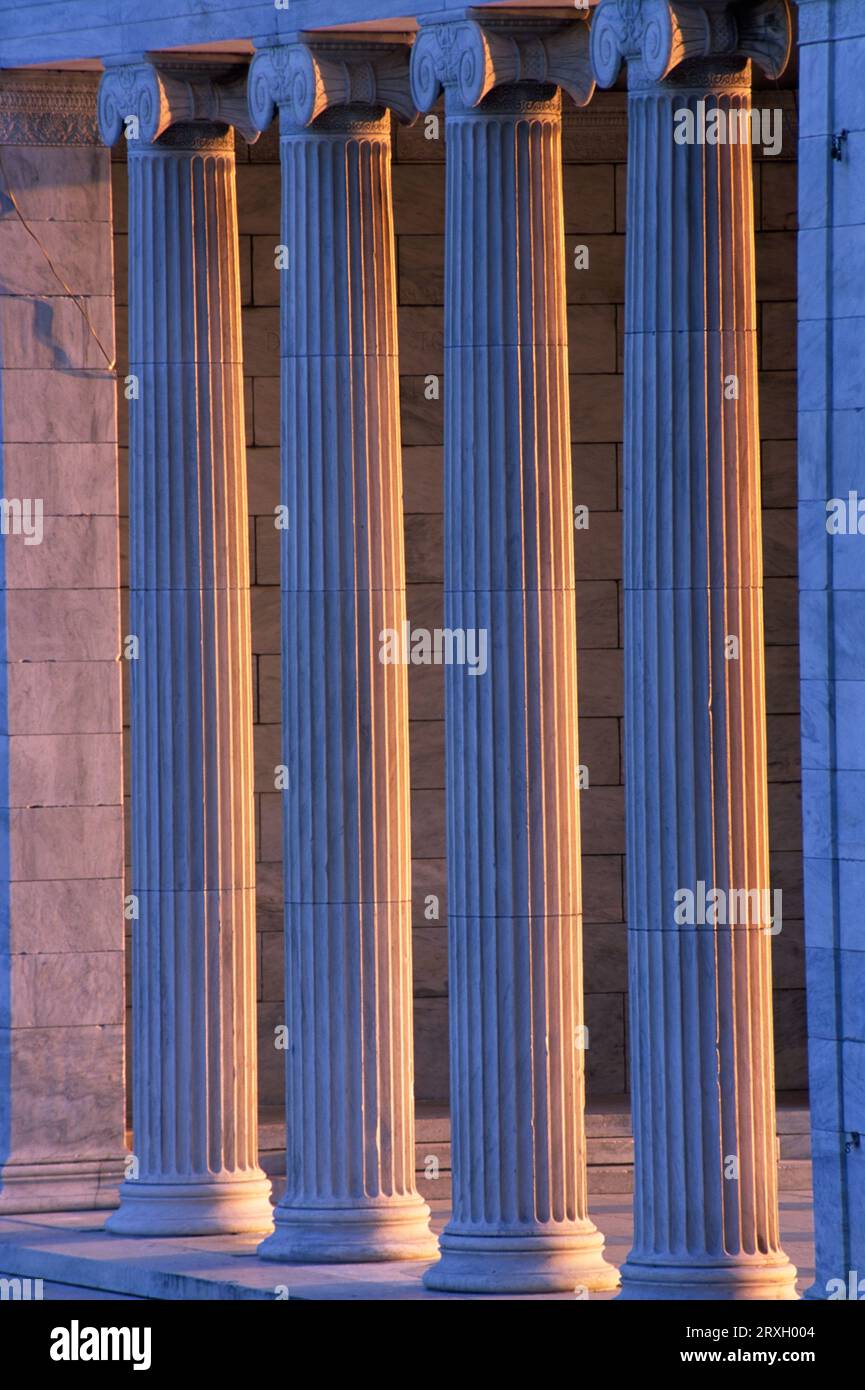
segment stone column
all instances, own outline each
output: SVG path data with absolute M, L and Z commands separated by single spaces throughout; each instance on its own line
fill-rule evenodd
M 100 124 L 108 144 L 125 132 L 128 140 L 130 307 L 130 556 L 131 632 L 138 645 L 131 661 L 133 891 L 140 915 L 133 925 L 133 1111 L 135 1170 L 121 1188 L 121 1206 L 108 1225 L 118 1233 L 159 1235 L 260 1231 L 270 1226 L 269 1184 L 257 1164 L 254 857 L 250 624 L 238 258 L 232 121 L 244 121 L 244 80 L 219 82 L 219 69 L 141 65 L 107 70 L 100 89 Z
M 407 669 L 388 660 L 388 633 L 402 637 L 406 621 L 389 108 L 411 117 L 406 45 L 314 42 L 258 53 L 250 74 L 250 103 L 255 123 L 263 129 L 280 107 L 282 181 L 282 237 L 287 263 L 282 282 L 282 500 L 288 515 L 282 554 L 283 699 L 284 758 L 288 773 L 285 825 L 287 1088 L 287 1187 L 276 1213 L 276 1232 L 259 1250 L 265 1259 L 320 1262 L 429 1258 L 435 1253 L 427 1207 L 415 1190 L 414 1150 Z
M 629 159 L 626 304 L 624 513 L 626 786 L 632 1102 L 635 1139 L 634 1245 L 622 1270 L 623 1299 L 787 1299 L 795 1297 L 795 1273 L 779 1244 L 772 1027 L 771 944 L 776 907 L 769 880 L 758 402 L 750 109 L 750 56 L 772 76 L 784 70 L 789 47 L 786 6 L 602 2 L 592 29 L 592 59 L 599 84 L 612 85 L 625 56 L 629 64 Z M 705 130 L 720 129 L 721 142 L 706 141 Z
M 114 1207 L 124 1162 L 123 1003 L 123 843 L 118 514 L 110 162 L 96 125 L 96 80 L 88 73 L 4 72 L 0 75 L 0 677 L 0 1213 Z
M 587 1216 L 584 1108 L 576 642 L 559 86 L 584 105 L 592 93 L 586 24 L 485 15 L 483 24 L 462 20 L 423 28 L 413 50 L 412 77 L 416 104 L 428 111 L 445 88 L 447 128 L 445 534 L 445 621 L 483 661 L 446 667 L 448 873 L 453 1215 L 441 1241 L 442 1259 L 425 1277 L 431 1289 L 504 1293 L 614 1287 L 618 1275 L 602 1258 L 603 1239 Z

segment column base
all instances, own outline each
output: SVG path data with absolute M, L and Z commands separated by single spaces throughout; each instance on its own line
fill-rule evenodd
M 433 1260 L 438 1252 L 437 1242 L 429 1227 L 430 1210 L 420 1195 L 405 1200 L 391 1199 L 378 1205 L 370 1203 L 360 1206 L 303 1207 L 279 1204 L 274 1214 L 274 1233 L 258 1247 L 258 1254 L 264 1260 L 290 1264 L 343 1263 L 347 1264 L 378 1261 Z
M 793 1301 L 799 1298 L 796 1288 L 797 1269 L 782 1256 L 777 1262 L 706 1263 L 652 1264 L 627 1261 L 621 1268 L 622 1288 L 617 1301 L 681 1300 L 726 1301 Z
M 272 1185 L 260 1170 L 254 1170 L 251 1176 L 185 1182 L 161 1182 L 142 1180 L 127 1180 L 120 1186 L 120 1206 L 107 1220 L 105 1229 L 113 1234 L 135 1236 L 187 1236 L 225 1234 L 256 1234 L 265 1232 L 272 1227 L 273 1211 L 269 1198 Z
M 113 1158 L 21 1164 L 9 1162 L 0 1167 L 0 1216 L 27 1213 L 59 1211 L 89 1211 L 116 1208 L 119 1202 L 118 1189 L 123 1179 L 127 1158 L 124 1153 Z
M 430 1290 L 472 1293 L 538 1293 L 613 1290 L 619 1285 L 618 1271 L 603 1258 L 604 1236 L 590 1225 L 587 1230 L 560 1234 L 464 1234 L 445 1231 L 441 1240 L 441 1259 L 425 1273 L 423 1282 Z

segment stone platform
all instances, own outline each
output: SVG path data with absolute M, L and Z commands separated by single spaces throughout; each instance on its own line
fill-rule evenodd
M 488 1297 L 428 1292 L 421 1283 L 425 1262 L 371 1264 L 351 1266 L 285 1266 L 266 1264 L 255 1257 L 256 1240 L 245 1237 L 145 1239 L 114 1236 L 103 1232 L 104 1212 L 8 1218 L 0 1221 L 0 1274 L 39 1277 L 54 1283 L 78 1286 L 68 1297 L 78 1297 L 81 1288 L 97 1291 L 97 1298 L 136 1297 L 177 1300 L 386 1300 L 432 1300 Z M 780 1205 L 782 1244 L 798 1270 L 800 1294 L 813 1280 L 814 1272 L 810 1191 L 782 1193 Z M 607 1256 L 617 1265 L 622 1263 L 630 1246 L 631 1214 L 629 1197 L 609 1194 L 591 1203 L 591 1215 L 607 1236 Z M 447 1202 L 432 1202 L 435 1231 L 441 1231 L 449 1214 Z M 533 1296 L 567 1301 L 571 1294 Z M 614 1298 L 614 1293 L 591 1294 L 591 1300 Z

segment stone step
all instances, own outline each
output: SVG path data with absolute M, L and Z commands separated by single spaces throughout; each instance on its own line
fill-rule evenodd
M 779 1149 L 781 1159 L 811 1159 L 811 1140 L 809 1132 L 799 1133 L 779 1134 Z
M 597 1136 L 589 1134 L 587 1138 L 587 1160 L 589 1165 L 630 1164 L 633 1160 L 633 1140 L 629 1137 L 617 1137 Z M 450 1167 L 450 1145 L 448 1136 L 445 1132 L 442 1137 L 434 1140 L 419 1138 L 416 1144 L 417 1167 L 422 1167 L 427 1157 L 434 1156 L 441 1166 Z M 780 1159 L 810 1159 L 810 1135 L 806 1133 L 778 1134 Z M 260 1148 L 263 1161 L 268 1172 L 274 1170 L 273 1166 L 279 1155 L 284 1155 L 284 1138 L 280 1128 L 279 1133 L 269 1134 L 262 1133 L 260 1137 Z
M 810 1120 L 807 1093 L 787 1092 L 779 1094 L 776 1104 L 776 1128 L 779 1135 L 794 1134 L 810 1134 Z
M 633 1145 L 630 1114 L 626 1097 L 613 1097 L 604 1102 L 593 1102 L 586 1114 L 588 1186 L 590 1194 L 628 1195 L 633 1189 Z M 419 1107 L 416 1119 L 416 1180 L 418 1189 L 427 1200 L 451 1200 L 451 1160 L 449 1116 L 445 1107 L 427 1104 Z M 811 1183 L 810 1140 L 807 1098 L 794 1093 L 779 1097 L 777 1116 L 779 1165 L 778 1170 L 779 1189 L 786 1192 L 808 1189 Z M 281 1190 L 285 1175 L 284 1128 L 283 1122 L 268 1115 L 260 1124 L 261 1163 L 265 1171 Z
M 629 1137 L 600 1137 L 588 1136 L 587 1141 L 587 1160 L 589 1164 L 628 1164 L 633 1162 L 633 1140 Z M 436 1143 L 416 1142 L 416 1168 L 421 1169 L 429 1157 L 435 1157 L 441 1166 L 450 1167 L 450 1143 L 446 1141 Z
M 597 1154 L 594 1162 L 630 1162 L 632 1158 L 633 1141 L 629 1133 L 617 1133 L 613 1126 L 603 1127 L 591 1125 L 587 1127 L 587 1147 L 592 1162 L 591 1153 Z M 416 1150 L 419 1158 L 429 1153 L 441 1157 L 441 1150 L 450 1148 L 449 1122 L 446 1116 L 434 1122 L 418 1123 L 416 1130 Z M 259 1133 L 259 1145 L 262 1153 L 275 1153 L 285 1149 L 285 1133 L 282 1124 L 260 1124 Z
M 587 1136 L 587 1161 L 590 1166 L 629 1164 L 633 1163 L 633 1140 L 629 1138 L 598 1138 Z M 810 1134 L 778 1135 L 778 1155 L 781 1160 L 811 1159 Z M 427 1158 L 435 1157 L 441 1166 L 450 1167 L 450 1146 L 447 1142 L 430 1144 L 418 1143 L 416 1147 L 417 1167 L 422 1168 Z
M 781 1160 L 778 1166 L 778 1185 L 780 1191 L 786 1192 L 811 1190 L 812 1181 L 812 1166 L 810 1160 L 798 1159 Z
M 630 1194 L 633 1190 L 633 1164 L 589 1164 L 587 1169 L 588 1189 L 590 1194 L 610 1195 L 615 1194 Z
M 435 1159 L 440 1167 L 451 1168 L 451 1150 L 449 1141 L 441 1143 L 417 1143 L 415 1148 L 416 1158 L 416 1169 L 420 1171 L 427 1166 L 430 1159 Z
M 450 1170 L 442 1170 L 437 1178 L 433 1179 L 426 1177 L 423 1171 L 416 1173 L 416 1182 L 417 1190 L 424 1199 L 428 1201 L 445 1200 L 449 1205 L 452 1195 L 452 1176 Z
M 633 1160 L 633 1140 L 630 1136 L 626 1137 L 615 1137 L 587 1135 L 586 1147 L 587 1155 L 587 1163 L 592 1166 L 598 1166 L 632 1164 Z
M 418 1106 L 415 1119 L 415 1125 L 416 1143 L 421 1144 L 449 1143 L 450 1137 L 450 1119 L 446 1105 L 438 1106 L 422 1104 Z
M 630 1195 L 633 1191 L 633 1167 L 629 1164 L 589 1164 L 587 1170 L 588 1191 L 590 1195 Z M 780 1162 L 778 1166 L 778 1187 L 781 1192 L 806 1192 L 811 1189 L 811 1161 L 794 1159 Z M 431 1179 L 421 1170 L 416 1175 L 416 1184 L 419 1192 L 427 1201 L 442 1200 L 450 1202 L 452 1194 L 452 1176 L 450 1170 L 442 1168 L 437 1178 Z

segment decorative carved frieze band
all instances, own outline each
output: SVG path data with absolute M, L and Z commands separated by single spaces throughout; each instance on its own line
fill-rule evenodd
M 409 81 L 409 46 L 407 42 L 340 41 L 306 41 L 259 51 L 252 62 L 248 86 L 250 115 L 256 130 L 263 131 L 270 123 L 278 106 L 287 123 L 298 128 L 306 128 L 326 113 L 341 108 L 352 108 L 370 115 L 389 109 L 407 124 L 417 116 Z
M 614 85 L 624 60 L 639 59 L 650 82 L 660 82 L 677 67 L 694 59 L 755 61 L 769 77 L 778 78 L 787 66 L 791 45 L 791 21 L 788 0 L 675 0 L 602 0 L 591 27 L 591 61 L 598 84 L 605 88 Z
M 588 29 L 584 19 L 562 22 L 521 16 L 494 16 L 486 11 L 483 20 L 470 19 L 433 24 L 422 28 L 413 48 L 411 69 L 412 91 L 415 103 L 422 112 L 430 109 L 444 90 L 452 107 L 475 108 L 498 86 L 532 84 L 563 87 L 580 107 L 588 103 L 594 90 L 589 54 Z
M 112 145 L 120 138 L 130 118 L 137 120 L 137 138 L 152 144 L 174 125 L 219 125 L 237 128 L 250 143 L 257 139 L 258 131 L 250 122 L 246 97 L 246 69 L 212 70 L 201 64 L 182 63 L 166 65 L 144 62 L 107 68 L 100 84 L 98 102 L 98 120 L 104 143 Z
M 101 143 L 96 114 L 98 78 L 90 73 L 66 73 L 6 70 L 0 73 L 0 145 L 96 145 Z

